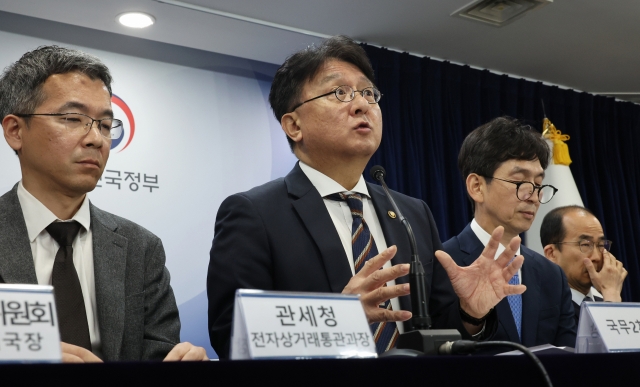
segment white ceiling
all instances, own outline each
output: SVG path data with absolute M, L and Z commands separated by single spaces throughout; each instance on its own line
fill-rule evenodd
M 217 0 L 185 0 L 192 4 L 326 35 L 345 34 L 359 41 L 542 81 L 584 91 L 606 93 L 640 93 L 638 38 L 640 34 L 640 0 L 558 0 L 504 27 L 500 28 L 448 16 L 471 0 Z M 75 25 L 199 49 L 279 64 L 291 53 L 321 38 L 165 4 L 152 0 L 0 0 L 0 10 Z M 115 17 L 120 13 L 133 10 L 149 12 L 157 19 L 156 24 L 148 29 L 134 30 L 116 24 Z

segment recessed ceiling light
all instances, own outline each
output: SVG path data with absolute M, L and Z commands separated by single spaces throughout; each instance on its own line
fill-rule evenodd
M 155 18 L 148 14 L 140 12 L 127 12 L 117 16 L 117 21 L 121 24 L 128 27 L 135 28 L 145 28 L 154 24 L 155 22 Z

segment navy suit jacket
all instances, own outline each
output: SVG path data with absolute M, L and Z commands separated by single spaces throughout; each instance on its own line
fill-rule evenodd
M 561 268 L 539 254 L 521 245 L 521 253 L 525 259 L 522 268 L 522 283 L 528 287 L 522 296 L 523 307 L 522 318 L 522 341 L 518 336 L 517 330 L 510 306 L 506 297 L 498 303 L 496 307 L 498 318 L 498 328 L 496 334 L 490 339 L 518 342 L 528 347 L 545 344 L 575 347 L 576 337 L 576 329 L 571 294 L 565 275 Z M 454 260 L 460 266 L 469 266 L 483 252 L 484 246 L 468 224 L 461 233 L 444 243 L 444 249 Z
M 208 273 L 207 286 L 209 309 L 209 329 L 211 344 L 221 358 L 228 357 L 235 290 L 239 288 L 288 291 L 325 292 L 340 293 L 352 277 L 346 253 L 321 196 L 297 164 L 287 176 L 229 197 L 222 203 L 218 211 Z M 400 209 L 410 222 L 416 236 L 419 253 L 427 279 L 427 289 L 430 293 L 429 307 L 434 328 L 445 327 L 460 330 L 464 337 L 470 338 L 460 320 L 458 301 L 448 276 L 433 254 L 441 245 L 431 212 L 423 201 L 393 192 L 394 197 Z M 396 245 L 398 250 L 392 264 L 410 263 L 410 244 L 404 228 L 398 218 L 392 219 L 387 213 L 392 209 L 380 186 L 367 184 L 387 245 Z M 409 295 L 399 299 L 402 310 L 411 310 Z M 397 283 L 408 283 L 408 276 L 397 279 Z M 411 327 L 405 322 L 405 331 Z
M 574 317 L 575 322 L 576 326 L 576 332 L 578 326 L 581 308 L 581 304 L 577 304 L 574 302 L 572 302 L 574 309 L 575 314 Z M 594 295 L 594 301 L 598 302 L 602 302 L 603 300 L 603 298 L 599 297 Z

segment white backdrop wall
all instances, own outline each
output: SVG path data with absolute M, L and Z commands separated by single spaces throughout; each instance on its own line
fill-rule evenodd
M 295 162 L 278 123 L 274 118 L 267 100 L 274 66 L 238 58 L 225 57 L 225 71 L 212 71 L 86 47 L 8 32 L 0 31 L 0 69 L 20 58 L 22 54 L 41 45 L 56 44 L 79 49 L 98 56 L 110 69 L 114 78 L 113 93 L 125 103 L 113 104 L 115 115 L 126 123 L 122 140 L 114 141 L 109 160 L 99 186 L 88 195 L 93 204 L 138 223 L 160 237 L 164 245 L 172 284 L 180 310 L 182 325 L 181 339 L 206 347 L 210 356 L 215 355 L 209 344 L 207 325 L 206 275 L 217 210 L 222 200 L 229 195 L 250 188 L 286 174 Z M 18 158 L 4 141 L 0 148 L 0 192 L 7 192 L 20 178 Z M 128 114 L 119 105 L 127 106 L 132 113 Z

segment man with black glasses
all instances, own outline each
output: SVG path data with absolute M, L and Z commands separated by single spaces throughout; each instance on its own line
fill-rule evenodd
M 461 266 L 471 265 L 490 239 L 490 232 L 500 225 L 505 228 L 496 256 L 511 240 L 529 229 L 540 205 L 549 202 L 557 191 L 554 187 L 542 184 L 550 153 L 548 146 L 542 137 L 530 127 L 510 118 L 501 117 L 495 119 L 471 132 L 464 141 L 458 159 L 458 165 L 465 182 L 474 213 L 474 219 L 461 233 L 443 244 L 445 250 Z M 558 346 L 575 346 L 576 332 L 569 288 L 562 269 L 523 245 L 515 254 L 525 256 L 522 268 L 510 279 L 510 283 L 526 285 L 526 292 L 506 297 L 496 305 L 499 323 L 498 330 L 491 340 L 505 340 L 520 343 L 528 347 L 549 343 Z
M 411 329 L 408 321 L 411 317 L 408 280 L 410 245 L 404 229 L 380 186 L 365 183 L 362 174 L 369 160 L 378 147 L 382 138 L 381 94 L 375 86 L 373 70 L 364 50 L 355 42 L 345 37 L 334 37 L 317 46 L 313 46 L 292 55 L 276 72 L 269 97 L 272 108 L 299 162 L 287 176 L 229 197 L 222 203 L 218 211 L 208 274 L 209 326 L 211 342 L 221 359 L 228 356 L 235 290 L 239 288 L 360 294 L 365 313 L 372 327 L 378 354 L 393 347 L 399 332 Z M 470 270 L 460 269 L 442 250 L 436 227 L 430 210 L 423 201 L 392 192 L 401 211 L 410 217 L 430 294 L 429 305 L 434 328 L 457 328 L 465 338 L 490 336 L 496 330 L 496 317 L 490 310 L 507 294 L 521 293 L 525 287 L 509 285 L 508 280 L 521 264 L 522 258 L 504 270 L 518 246 L 518 240 L 511 241 L 501 259 L 494 261 L 495 250 L 502 235 L 502 228 L 495 229 L 491 242 Z
M 624 280 L 628 273 L 621 263 L 610 252 L 612 242 L 606 239 L 602 226 L 596 217 L 587 209 L 581 206 L 573 205 L 556 208 L 548 213 L 543 220 L 540 231 L 541 241 L 547 258 L 561 267 L 565 273 L 571 291 L 575 315 L 575 322 L 578 323 L 581 303 L 585 301 L 598 301 L 621 302 L 621 293 Z M 593 294 L 592 286 L 602 294 L 602 298 Z
M 63 362 L 91 362 L 123 360 L 207 360 L 205 349 L 186 343 L 179 343 L 180 322 L 160 239 L 135 223 L 101 210 L 91 204 L 87 196 L 95 187 L 106 166 L 112 138 L 118 138 L 123 123 L 114 118 L 111 106 L 111 76 L 107 67 L 97 58 L 79 51 L 53 46 L 44 46 L 23 55 L 21 59 L 6 68 L 0 77 L 0 115 L 5 139 L 19 159 L 23 179 L 0 199 L 0 282 L 53 285 L 62 344 Z

